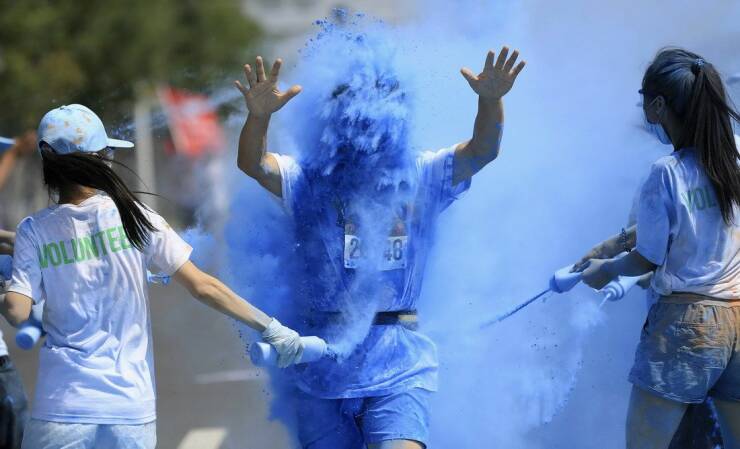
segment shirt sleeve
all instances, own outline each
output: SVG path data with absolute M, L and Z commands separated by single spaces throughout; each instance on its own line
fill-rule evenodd
M 437 208 L 439 212 L 444 210 L 470 188 L 471 182 L 471 177 L 453 186 L 453 175 L 455 150 L 458 144 L 454 145 L 434 152 L 426 152 L 421 155 L 420 162 L 421 179 L 423 186 L 428 192 L 428 198 L 437 204 Z
M 150 240 L 144 252 L 147 262 L 147 267 L 150 271 L 167 275 L 172 275 L 184 265 L 190 258 L 192 251 L 192 247 L 183 240 L 169 225 L 164 218 L 155 213 L 149 213 L 149 218 L 157 230 L 150 234 Z
M 649 261 L 657 265 L 663 265 L 669 249 L 671 226 L 670 212 L 673 205 L 670 175 L 668 169 L 664 164 L 655 163 L 641 190 L 639 203 L 637 209 L 637 241 L 636 250 Z
M 32 299 L 35 304 L 41 301 L 43 296 L 43 285 L 41 268 L 39 262 L 39 253 L 37 244 L 35 242 L 31 219 L 27 218 L 20 223 L 17 229 L 14 246 L 13 265 L 12 277 L 8 291 L 19 293 Z
M 640 181 L 633 195 L 630 209 L 627 220 L 627 227 L 631 227 L 637 223 L 637 214 L 640 202 L 641 195 L 642 191 L 642 187 L 647 179 L 645 175 Z
M 282 197 L 281 201 L 284 208 L 289 215 L 292 215 L 295 209 L 294 207 L 300 185 L 304 180 L 303 170 L 295 159 L 290 156 L 278 154 L 273 154 L 276 160 L 280 171 L 281 177 Z

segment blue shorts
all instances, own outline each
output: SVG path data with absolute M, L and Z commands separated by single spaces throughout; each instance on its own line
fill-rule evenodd
M 298 437 L 303 449 L 364 449 L 368 445 L 390 440 L 412 440 L 427 446 L 429 431 L 429 400 L 432 393 L 426 390 L 416 388 L 411 390 L 385 396 L 341 399 L 322 399 L 311 396 L 298 390 L 293 397 L 298 427 Z
M 84 449 L 101 449 L 105 448 L 128 449 L 154 449 L 156 445 L 156 422 L 139 425 L 114 425 L 63 423 L 32 419 L 26 427 L 22 444 L 22 449 L 61 449 L 65 448 Z
M 678 294 L 661 298 L 651 308 L 642 333 L 629 379 L 635 386 L 664 398 L 684 403 L 702 403 L 709 396 L 730 401 L 740 401 L 740 301 L 727 302 L 691 294 Z

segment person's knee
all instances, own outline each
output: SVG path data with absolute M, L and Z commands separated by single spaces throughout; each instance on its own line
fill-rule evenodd
M 682 403 L 668 400 L 633 387 L 627 416 L 626 429 L 626 437 L 627 449 L 646 449 L 667 448 L 685 412 L 687 405 Z

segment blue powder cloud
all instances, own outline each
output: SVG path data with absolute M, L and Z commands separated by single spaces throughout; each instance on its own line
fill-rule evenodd
M 331 175 L 340 165 L 377 164 L 378 170 L 368 188 L 399 185 L 404 176 L 401 167 L 421 149 L 438 149 L 470 137 L 477 100 L 457 71 L 464 65 L 479 70 L 487 50 L 506 44 L 517 46 L 529 63 L 505 101 L 507 122 L 500 158 L 476 177 L 467 196 L 442 216 L 420 303 L 422 327 L 439 345 L 441 388 L 433 400 L 431 447 L 584 448 L 621 448 L 629 387 L 626 378 L 645 314 L 644 302 L 639 291 L 599 312 L 594 293 L 583 287 L 534 305 L 483 333 L 477 326 L 541 290 L 554 270 L 572 262 L 597 241 L 613 234 L 626 222 L 634 193 L 650 164 L 665 151 L 643 129 L 636 91 L 644 69 L 657 49 L 670 43 L 695 49 L 732 74 L 740 69 L 716 43 L 735 42 L 740 6 L 728 7 L 720 14 L 697 23 L 694 17 L 707 15 L 706 8 L 685 3 L 667 10 L 657 2 L 610 3 L 575 0 L 570 2 L 423 1 L 418 21 L 395 28 L 367 18 L 347 16 L 344 26 L 321 20 L 317 32 L 300 52 L 295 67 L 285 66 L 284 79 L 302 84 L 305 90 L 273 118 L 269 150 L 291 153 L 319 175 Z M 303 250 L 293 238 L 294 225 L 268 193 L 241 173 L 234 175 L 230 212 L 224 231 L 228 281 L 241 294 L 291 326 L 302 326 L 295 299 L 305 294 L 297 254 Z M 291 422 L 280 400 L 287 394 L 280 374 L 272 375 L 273 416 Z M 229 119 L 236 136 L 245 116 L 241 113 Z M 365 177 L 350 176 L 340 180 L 349 184 Z M 255 341 L 256 334 L 244 331 L 244 341 Z M 367 329 L 358 326 L 354 341 Z M 676 23 L 691 23 L 693 27 L 675 27 Z M 295 55 L 282 54 L 286 61 L 295 60 Z

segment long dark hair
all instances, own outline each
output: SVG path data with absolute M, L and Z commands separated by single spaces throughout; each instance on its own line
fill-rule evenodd
M 118 210 L 126 236 L 134 247 L 141 251 L 149 242 L 149 233 L 157 230 L 144 212 L 145 205 L 138 200 L 134 194 L 108 164 L 111 160 L 95 153 L 74 153 L 62 155 L 56 153 L 47 144 L 42 144 L 43 175 L 45 183 L 50 191 L 62 192 L 80 186 L 84 186 L 105 192 L 114 202 Z
M 715 67 L 697 54 L 679 48 L 670 48 L 661 50 L 645 72 L 642 83 L 642 90 L 648 102 L 658 96 L 663 96 L 667 104 L 683 123 L 681 136 L 670 136 L 679 147 L 696 147 L 700 161 L 715 191 L 723 218 L 727 224 L 732 223 L 734 216 L 733 205 L 740 205 L 740 169 L 738 165 L 738 151 L 733 133 L 732 120 L 740 123 L 740 116 L 727 98 L 721 77 Z

